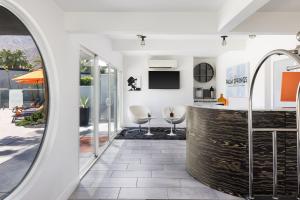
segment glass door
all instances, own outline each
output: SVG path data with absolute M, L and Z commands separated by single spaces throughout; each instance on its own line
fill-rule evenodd
M 106 145 L 109 141 L 109 67 L 104 62 L 100 62 L 103 64 L 100 67 L 99 79 L 100 87 L 99 98 L 100 96 L 99 103 L 99 129 L 98 133 L 99 141 L 99 148 L 100 148 Z
M 80 175 L 83 175 L 89 168 L 96 157 L 100 155 L 114 137 L 118 128 L 118 112 L 117 114 L 118 102 L 117 88 L 118 86 L 118 74 L 117 70 L 101 60 L 94 54 L 84 48 L 80 52 L 80 121 L 79 136 L 80 150 L 79 154 L 80 166 Z
M 95 95 L 94 92 L 94 82 L 95 60 L 95 56 L 96 55 L 85 49 L 83 47 L 80 51 L 80 103 L 79 110 L 80 108 L 79 114 L 80 112 L 79 120 L 80 124 L 79 131 L 79 142 L 80 146 L 79 159 L 80 172 L 82 172 L 89 168 L 89 167 L 95 158 L 95 142 L 94 119 L 94 111 L 95 113 L 94 104 Z
M 109 83 L 110 101 L 110 127 L 109 125 L 110 131 L 110 138 L 112 139 L 116 135 L 118 126 L 117 115 L 118 108 L 117 89 L 118 84 L 117 80 L 118 74 L 117 75 L 117 70 L 111 67 L 110 66 L 109 75 Z

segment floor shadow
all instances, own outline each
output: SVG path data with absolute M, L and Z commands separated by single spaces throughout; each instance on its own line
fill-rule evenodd
M 41 142 L 42 136 L 43 135 L 37 135 L 39 136 L 27 137 L 9 136 L 4 138 L 0 140 L 0 146 L 18 146 L 22 145 L 22 146 L 26 145 L 30 145 L 39 144 Z
M 17 150 L 7 150 L 3 151 L 0 151 L 0 156 L 5 156 L 16 153 L 17 152 L 19 151 Z
M 0 165 L 0 175 L 1 179 L 0 184 L 0 193 L 8 193 L 12 191 L 20 182 L 23 178 L 32 164 L 38 151 L 39 147 L 39 145 L 37 145 L 15 156 L 11 159 L 1 164 Z

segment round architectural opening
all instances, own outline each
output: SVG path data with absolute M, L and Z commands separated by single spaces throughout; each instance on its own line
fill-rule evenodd
M 23 180 L 30 170 L 37 157 L 43 141 L 47 124 L 49 95 L 47 77 L 43 58 L 35 41 L 30 32 L 18 17 L 4 7 L 0 5 L 0 120 L 0 174 L 1 178 L 0 185 L 0 199 L 3 199 L 11 193 Z

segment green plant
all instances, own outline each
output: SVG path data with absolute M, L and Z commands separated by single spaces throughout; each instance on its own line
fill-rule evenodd
M 45 122 L 44 113 L 41 111 L 37 112 L 36 112 L 29 116 L 25 117 L 23 117 L 25 118 L 21 120 L 17 122 L 16 121 L 16 126 L 26 126 L 33 125 L 44 124 Z
M 9 70 L 10 69 L 16 69 L 20 68 L 25 69 L 32 69 L 32 65 L 29 62 L 25 54 L 22 50 L 17 50 L 13 51 L 5 49 L 4 49 L 0 51 L 0 66 L 5 67 Z
M 80 85 L 83 86 L 90 86 L 92 84 L 92 80 L 93 80 L 92 76 L 83 76 L 85 77 L 81 77 L 80 80 Z
M 9 88 L 11 88 L 11 84 L 9 76 L 9 70 L 14 69 L 21 69 L 19 68 L 31 70 L 33 67 L 29 62 L 25 54 L 22 50 L 17 50 L 13 51 L 5 49 L 4 49 L 0 51 L 0 67 L 1 67 L 7 72 L 7 76 L 8 80 Z
M 88 108 L 89 106 L 89 98 L 87 97 L 81 97 L 80 100 L 80 107 L 83 108 Z

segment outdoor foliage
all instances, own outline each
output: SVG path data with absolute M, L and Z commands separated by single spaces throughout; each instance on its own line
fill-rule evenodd
M 93 78 L 90 76 L 83 76 L 85 77 L 81 77 L 80 80 L 80 85 L 83 86 L 90 86 L 92 82 Z
M 45 122 L 44 118 L 44 114 L 41 110 L 40 112 L 36 112 L 34 113 L 30 116 L 25 117 L 25 118 L 20 121 L 16 122 L 16 125 L 19 126 L 26 126 L 33 125 L 44 124 Z
M 87 97 L 81 97 L 80 100 L 80 107 L 83 108 L 88 108 L 89 107 L 88 103 L 89 105 L 89 98 Z
M 0 51 L 0 66 L 5 69 L 7 70 L 14 69 L 26 69 L 31 70 L 33 67 L 29 62 L 25 54 L 22 50 L 17 50 L 13 51 L 4 49 Z
M 22 50 L 17 50 L 13 51 L 4 49 L 0 51 L 0 68 L 4 69 L 7 73 L 7 77 L 9 86 L 9 88 L 11 88 L 11 84 L 9 76 L 9 70 L 14 69 L 25 69 L 32 70 L 33 67 L 29 62 L 26 56 Z

